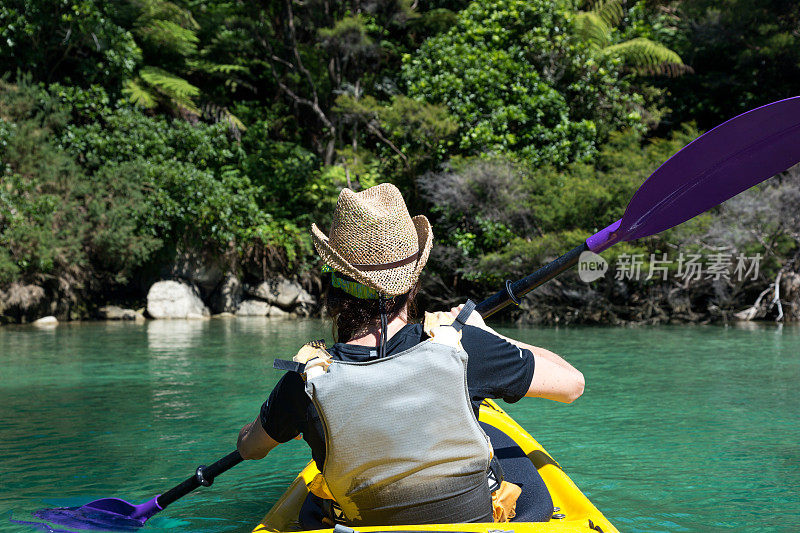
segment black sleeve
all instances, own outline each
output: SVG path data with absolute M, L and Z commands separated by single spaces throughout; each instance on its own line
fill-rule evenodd
M 533 354 L 528 350 L 519 348 L 503 339 L 477 327 L 465 326 L 462 330 L 462 345 L 469 356 L 467 371 L 467 378 L 470 395 L 474 397 L 500 399 L 510 403 L 518 401 L 527 393 L 533 376 L 535 364 Z
M 304 389 L 304 384 L 301 376 L 294 372 L 287 372 L 280 380 L 270 394 L 269 399 L 261 406 L 260 421 L 265 431 L 271 438 L 280 443 L 286 442 L 294 438 L 304 431 L 305 417 L 309 401 Z

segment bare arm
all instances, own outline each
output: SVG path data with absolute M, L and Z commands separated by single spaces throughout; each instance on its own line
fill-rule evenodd
M 256 460 L 264 458 L 268 453 L 280 443 L 269 436 L 264 429 L 258 416 L 254 421 L 244 426 L 240 431 L 237 442 L 237 449 L 245 460 L 249 459 Z
M 542 351 L 551 354 L 567 365 L 566 367 L 551 359 L 543 356 L 538 352 L 532 350 L 534 354 L 535 364 L 534 376 L 526 396 L 531 397 L 541 397 L 565 403 L 572 403 L 584 393 L 585 381 L 583 374 L 558 356 L 546 350 Z
M 546 349 L 527 344 L 499 334 L 486 324 L 478 313 L 472 313 L 467 323 L 491 333 L 522 349 L 530 350 L 533 354 L 535 363 L 534 374 L 526 396 L 531 397 L 540 397 L 565 403 L 571 403 L 583 394 L 585 383 L 583 374 L 558 355 Z M 451 313 L 456 317 L 462 306 L 451 309 Z

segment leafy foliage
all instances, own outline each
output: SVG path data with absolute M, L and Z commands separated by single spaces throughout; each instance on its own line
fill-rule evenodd
M 657 74 L 675 76 L 690 72 L 691 68 L 684 64 L 681 58 L 677 53 L 663 45 L 643 36 L 620 41 L 619 33 L 614 29 L 624 18 L 626 13 L 623 7 L 625 0 L 602 0 L 594 3 L 591 10 L 578 12 L 575 18 L 575 31 L 578 36 L 590 45 L 598 57 L 618 59 L 627 67 L 638 74 Z
M 325 227 L 342 186 L 358 190 L 387 180 L 400 186 L 412 211 L 431 214 L 440 237 L 429 272 L 441 281 L 438 289 L 486 290 L 502 278 L 520 275 L 618 217 L 640 180 L 698 132 L 680 125 L 695 119 L 703 130 L 745 109 L 794 94 L 800 78 L 797 4 L 775 0 L 686 1 L 642 0 L 423 0 L 297 1 L 77 0 L 9 0 L 0 4 L 0 67 L 6 74 L 0 89 L 0 287 L 11 281 L 31 282 L 89 297 L 121 285 L 138 292 L 138 280 L 157 270 L 177 247 L 197 247 L 241 272 L 304 272 L 314 263 L 305 229 L 312 220 Z M 701 239 L 713 240 L 750 214 L 765 215 L 766 205 L 788 214 L 794 206 L 796 182 L 787 178 L 779 188 L 760 191 L 756 202 L 706 215 L 662 238 L 696 247 Z M 774 264 L 796 252 L 796 232 L 786 224 L 766 224 L 758 234 L 771 248 Z M 666 241 L 654 239 L 615 250 L 656 249 Z M 755 245 L 740 227 L 731 238 L 744 248 Z
M 534 164 L 551 164 L 561 167 L 574 161 L 589 161 L 595 153 L 597 142 L 603 140 L 610 130 L 639 124 L 640 117 L 635 106 L 642 100 L 621 79 L 613 64 L 592 59 L 581 43 L 575 40 L 567 30 L 570 18 L 564 4 L 542 1 L 499 0 L 491 2 L 473 2 L 459 14 L 458 24 L 447 33 L 428 39 L 415 55 L 406 56 L 403 73 L 410 97 L 445 105 L 459 122 L 459 150 L 467 156 L 487 151 L 496 152 L 516 151 Z
M 539 167 L 502 158 L 465 160 L 459 166 L 440 173 L 431 173 L 420 178 L 419 187 L 429 196 L 433 211 L 437 213 L 437 228 L 450 252 L 445 251 L 436 256 L 442 269 L 458 271 L 468 280 L 492 286 L 507 278 L 518 278 L 531 272 L 549 257 L 555 257 L 565 251 L 565 243 L 577 243 L 623 215 L 626 203 L 620 199 L 630 198 L 643 181 L 665 160 L 699 134 L 696 130 L 688 128 L 669 139 L 655 140 L 642 145 L 641 135 L 632 130 L 615 135 L 601 148 L 596 165 L 574 163 L 562 170 L 551 167 Z
M 800 36 L 797 29 L 800 18 L 800 3 L 775 0 L 731 0 L 722 4 L 709 0 L 681 1 L 662 9 L 669 15 L 671 31 L 665 33 L 663 41 L 695 68 L 697 75 L 682 77 L 669 84 L 670 97 L 666 103 L 674 110 L 672 122 L 696 120 L 701 127 L 708 128 L 749 109 L 777 100 L 797 95 L 797 88 L 800 81 Z M 660 21 L 658 17 L 651 16 L 651 20 Z
M 347 93 L 338 97 L 334 110 L 343 125 L 363 128 L 367 133 L 366 139 L 375 139 L 379 143 L 374 149 L 381 161 L 373 169 L 380 174 L 390 173 L 401 176 L 407 171 L 429 167 L 445 157 L 451 136 L 457 131 L 458 125 L 443 106 L 425 103 L 397 94 L 388 102 L 380 102 L 368 95 L 358 99 Z M 377 161 L 373 153 L 353 150 L 340 150 L 341 162 L 363 183 L 370 181 L 368 164 Z
M 135 71 L 142 58 L 142 52 L 131 32 L 115 24 L 105 13 L 106 3 L 93 0 L 11 0 L 0 3 L 0 72 L 15 72 L 19 70 L 33 73 L 37 79 L 49 82 L 61 81 L 82 86 L 95 83 L 113 86 L 130 77 Z
M 99 120 L 80 125 L 67 122 L 75 115 L 78 123 L 86 108 L 77 94 L 57 91 L 53 94 L 24 83 L 19 86 L 5 84 L 0 92 L 0 136 L 4 166 L 0 194 L 0 240 L 5 251 L 0 256 L 0 282 L 46 274 L 81 281 L 93 276 L 121 283 L 177 244 L 226 252 L 232 248 L 242 255 L 254 246 L 282 250 L 288 260 L 295 260 L 309 249 L 295 226 L 263 211 L 263 190 L 237 169 L 243 165 L 243 153 L 239 145 L 227 137 L 225 125 L 191 126 L 186 122 L 146 117 L 129 108 L 100 110 Z
M 604 56 L 621 58 L 625 64 L 638 73 L 644 74 L 651 73 L 674 75 L 683 74 L 687 69 L 678 54 L 664 46 L 644 38 L 638 38 L 611 45 L 602 49 L 599 53 Z
M 309 178 L 317 175 L 319 167 L 318 158 L 312 153 L 295 143 L 270 140 L 266 134 L 270 124 L 263 121 L 254 123 L 242 140 L 244 150 L 248 153 L 244 164 L 244 168 L 253 181 L 261 187 L 264 193 L 262 203 L 269 212 L 281 217 L 290 217 L 302 220 L 314 209 L 314 204 L 308 199 L 309 189 L 315 180 Z

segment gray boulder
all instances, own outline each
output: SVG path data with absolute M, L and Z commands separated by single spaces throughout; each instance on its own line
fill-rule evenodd
M 184 319 L 190 317 L 210 315 L 209 310 L 203 303 L 194 287 L 182 282 L 168 280 L 156 282 L 150 289 L 147 298 L 147 311 L 150 316 L 157 319 Z
M 55 326 L 59 323 L 55 316 L 45 316 L 34 321 L 33 324 L 37 326 L 44 327 L 48 327 Z
M 316 304 L 315 300 L 308 292 L 304 290 L 300 284 L 282 277 L 276 277 L 265 281 L 254 287 L 249 288 L 248 293 L 256 297 L 264 300 L 285 310 L 290 310 L 296 306 L 302 304 L 310 306 Z
M 227 274 L 223 280 L 217 287 L 210 297 L 208 302 L 211 309 L 214 313 L 232 313 L 236 311 L 241 304 L 243 291 L 242 285 L 238 277 L 232 274 Z
M 144 316 L 135 310 L 122 308 L 117 306 L 112 305 L 110 306 L 105 306 L 98 309 L 98 313 L 101 318 L 107 320 L 121 320 L 144 321 Z
M 259 300 L 247 300 L 241 303 L 236 313 L 237 316 L 268 316 L 271 311 L 271 306 L 266 302 Z

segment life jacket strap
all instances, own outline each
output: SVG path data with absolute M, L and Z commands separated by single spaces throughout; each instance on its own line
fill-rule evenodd
M 460 331 L 466 323 L 472 313 L 476 309 L 476 304 L 469 298 L 464 305 L 462 309 L 453 322 L 452 326 L 456 331 Z
M 379 303 L 381 327 L 380 336 L 377 348 L 378 350 L 378 358 L 383 359 L 386 355 L 386 349 L 388 329 L 388 322 L 385 299 L 382 293 L 379 296 Z
M 329 364 L 331 357 L 326 348 L 324 340 L 315 340 L 304 344 L 292 360 L 275 359 L 273 363 L 273 368 L 280 370 L 295 372 L 303 375 L 308 367 L 309 370 L 317 366 L 322 366 L 323 371 L 327 369 L 327 364 Z
M 281 359 L 275 359 L 273 363 L 273 368 L 275 369 L 299 373 L 301 374 L 305 372 L 305 363 L 299 363 L 294 361 Z

